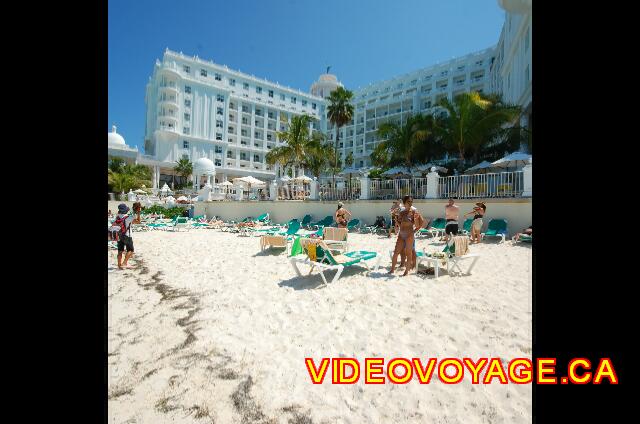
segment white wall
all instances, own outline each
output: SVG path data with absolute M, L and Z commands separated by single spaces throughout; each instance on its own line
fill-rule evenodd
M 265 212 L 269 213 L 272 221 L 279 223 L 284 223 L 293 218 L 302 219 L 304 215 L 309 214 L 313 216 L 314 221 L 319 220 L 328 215 L 333 215 L 337 208 L 337 202 L 304 201 L 255 201 L 228 202 L 195 203 L 195 215 L 207 214 L 207 217 L 217 216 L 225 220 L 235 219 L 240 220 L 250 216 L 255 217 Z M 532 199 L 491 199 L 485 201 L 487 208 L 484 230 L 490 218 L 503 218 L 508 221 L 510 233 L 514 233 L 532 224 Z M 357 218 L 367 224 L 372 224 L 378 215 L 388 216 L 388 212 L 392 202 L 388 201 L 363 201 L 359 200 L 354 202 L 345 202 L 345 207 L 353 214 L 353 218 Z M 424 217 L 433 218 L 444 217 L 444 208 L 447 201 L 442 199 L 434 200 L 420 200 L 416 199 L 414 205 Z M 460 207 L 462 213 L 468 212 L 472 209 L 475 202 L 458 200 L 457 203 Z

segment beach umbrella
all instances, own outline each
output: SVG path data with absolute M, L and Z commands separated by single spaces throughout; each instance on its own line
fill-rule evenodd
M 437 164 L 427 163 L 429 164 L 425 164 L 417 165 L 415 168 L 422 173 L 426 173 L 430 172 L 432 167 L 435 167 L 437 172 L 444 173 L 448 173 L 448 169 L 442 166 L 436 165 Z
M 490 167 L 494 168 L 507 169 L 513 167 L 518 168 L 526 165 L 532 157 L 532 155 L 526 153 L 520 152 L 514 152 L 492 163 Z
M 294 178 L 294 181 L 299 182 L 307 183 L 313 181 L 313 179 L 305 175 L 304 175 Z
M 228 181 L 225 181 L 221 183 L 218 185 L 225 186 L 233 186 L 233 183 L 232 183 Z
M 139 194 L 147 194 L 147 192 L 141 189 L 138 189 L 134 191 L 134 193 Z
M 288 182 L 292 179 L 289 176 L 285 175 L 280 178 L 280 180 L 283 182 Z
M 493 167 L 492 163 L 491 163 L 487 161 L 482 161 L 482 162 L 475 165 L 471 167 L 464 171 L 465 174 L 470 173 L 477 173 L 481 171 L 482 171 L 486 172 L 488 169 Z
M 190 199 L 184 196 L 180 196 L 180 197 L 175 200 L 177 201 L 189 201 Z

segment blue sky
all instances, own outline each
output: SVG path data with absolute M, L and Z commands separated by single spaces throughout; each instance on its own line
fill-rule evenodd
M 331 65 L 331 70 L 348 89 L 354 89 L 494 45 L 498 40 L 505 14 L 495 0 L 314 0 L 186 0 L 176 1 L 154 0 L 109 0 L 108 29 L 108 109 L 109 127 L 114 122 L 129 145 L 143 146 L 145 118 L 145 87 L 156 59 L 160 59 L 166 47 L 192 55 L 307 92 L 312 82 Z

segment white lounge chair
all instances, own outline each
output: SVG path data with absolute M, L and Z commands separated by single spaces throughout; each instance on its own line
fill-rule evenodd
M 481 255 L 474 253 L 470 253 L 466 252 L 462 255 L 457 255 L 455 251 L 455 240 L 458 239 L 464 240 L 464 243 L 468 243 L 468 238 L 465 236 L 455 236 L 450 239 L 442 252 L 429 253 L 423 248 L 423 254 L 417 257 L 418 266 L 422 262 L 426 262 L 434 267 L 434 272 L 436 280 L 439 276 L 439 269 L 441 265 L 447 266 L 446 267 L 448 275 L 453 271 L 457 270 L 458 273 L 470 275 L 473 268 Z M 461 263 L 465 261 L 470 261 L 470 264 L 465 273 L 461 268 Z

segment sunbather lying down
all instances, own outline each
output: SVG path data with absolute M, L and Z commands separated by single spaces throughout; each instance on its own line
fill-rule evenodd
M 241 222 L 237 224 L 237 227 L 255 227 L 260 226 L 263 224 L 260 222 L 256 222 L 248 221 L 246 222 Z
M 513 240 L 517 241 L 519 240 L 521 235 L 527 235 L 531 236 L 532 234 L 532 226 L 530 226 L 527 228 L 522 230 L 522 232 L 517 233 L 513 238 Z

